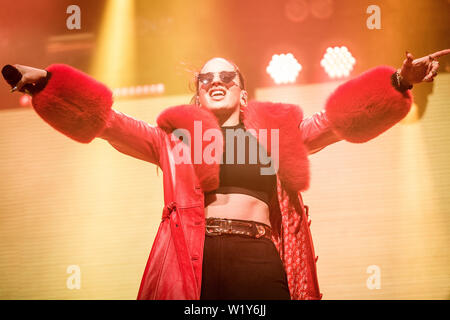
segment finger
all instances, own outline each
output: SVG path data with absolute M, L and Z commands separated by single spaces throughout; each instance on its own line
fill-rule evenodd
M 433 58 L 433 59 L 438 58 L 445 55 L 450 54 L 450 49 L 446 49 L 444 50 L 443 50 L 436 52 L 432 54 L 429 55 Z
M 412 63 L 412 62 L 414 59 L 413 55 L 407 51 L 406 52 L 406 59 L 407 63 Z
M 435 75 L 431 70 L 423 79 L 422 81 L 429 82 L 433 80 Z
M 433 66 L 431 72 L 433 76 L 433 77 L 437 75 L 437 72 L 439 68 L 439 64 L 436 60 L 434 64 L 433 62 Z
M 437 74 L 437 71 L 439 67 L 439 64 L 437 63 L 433 63 L 433 66 L 431 70 L 423 80 L 424 81 L 432 81 Z
M 427 67 L 426 73 L 427 75 L 431 72 L 436 61 L 433 60 L 433 61 L 428 62 Z
M 413 55 L 407 51 L 406 52 L 406 58 L 403 63 L 404 63 L 404 65 L 408 66 L 412 65 L 412 63 L 414 59 Z

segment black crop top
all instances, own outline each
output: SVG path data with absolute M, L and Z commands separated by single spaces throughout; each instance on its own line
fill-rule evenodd
M 223 194 L 236 193 L 247 194 L 263 201 L 269 205 L 272 197 L 275 193 L 276 189 L 276 174 L 261 174 L 261 168 L 270 168 L 271 164 L 271 160 L 266 164 L 261 164 L 260 151 L 267 157 L 266 150 L 260 145 L 255 137 L 248 132 L 245 132 L 245 127 L 243 123 L 237 125 L 221 127 L 224 139 L 224 147 L 222 161 L 220 165 L 220 181 L 218 189 L 206 193 L 219 193 Z M 227 159 L 227 144 L 230 149 L 233 145 L 233 136 L 234 138 L 234 159 L 232 159 L 232 154 L 228 155 L 230 159 Z M 228 142 L 226 132 L 229 134 L 234 132 L 236 134 L 230 136 Z M 249 153 L 250 147 L 252 147 L 252 159 Z M 238 139 L 239 131 L 242 136 Z

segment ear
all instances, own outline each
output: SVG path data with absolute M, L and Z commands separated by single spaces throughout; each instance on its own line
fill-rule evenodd
M 246 90 L 242 90 L 240 94 L 240 104 L 245 107 L 246 105 L 247 107 L 248 99 L 248 94 Z

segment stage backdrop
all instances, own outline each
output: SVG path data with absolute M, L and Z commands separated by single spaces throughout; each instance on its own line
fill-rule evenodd
M 163 204 L 162 173 L 157 174 L 155 165 L 120 154 L 104 140 L 98 139 L 87 145 L 75 142 L 52 129 L 37 116 L 32 109 L 0 111 L 0 299 L 135 299 L 148 255 L 159 224 Z M 450 166 L 448 160 L 450 156 L 450 74 L 440 74 L 434 84 L 433 91 L 428 97 L 428 108 L 420 121 L 399 124 L 379 137 L 365 144 L 338 142 L 311 156 L 312 181 L 310 190 L 304 193 L 305 203 L 310 207 L 313 237 L 318 261 L 319 284 L 325 299 L 450 299 Z M 256 99 L 299 103 L 308 115 L 322 109 L 327 96 L 339 82 L 302 86 L 288 86 L 258 89 Z M 157 114 L 167 106 L 189 102 L 189 95 L 116 102 L 115 109 L 154 124 Z

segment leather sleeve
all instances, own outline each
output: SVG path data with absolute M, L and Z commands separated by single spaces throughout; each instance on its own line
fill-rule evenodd
M 161 128 L 149 124 L 141 120 L 139 120 L 120 112 L 112 109 L 112 114 L 109 119 L 105 128 L 98 136 L 98 137 L 106 140 L 117 150 L 125 154 L 136 158 L 142 160 L 156 164 L 160 167 L 160 156 L 165 133 Z
M 303 119 L 299 126 L 302 136 L 303 141 L 308 151 L 308 154 L 312 154 L 317 152 L 329 145 L 342 140 L 332 129 L 331 124 L 326 115 L 325 110 L 323 110 Z

